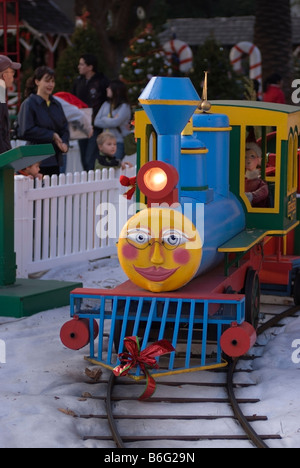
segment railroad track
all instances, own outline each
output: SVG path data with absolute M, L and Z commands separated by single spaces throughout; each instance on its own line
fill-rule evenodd
M 263 346 L 254 347 L 255 354 L 232 362 L 227 368 L 161 377 L 156 379 L 157 388 L 154 396 L 149 400 L 141 402 L 137 400 L 146 383 L 126 378 L 117 378 L 108 370 L 104 370 L 99 382 L 90 381 L 90 391 L 84 393 L 82 397 L 97 403 L 99 410 L 98 414 L 71 414 L 75 417 L 93 421 L 83 439 L 97 441 L 97 446 L 109 448 L 177 448 L 186 449 L 206 447 L 231 447 L 243 448 L 251 447 L 268 448 L 268 441 L 282 438 L 277 434 L 269 434 L 268 429 L 268 419 L 264 414 L 257 414 L 255 406 L 260 400 L 252 397 L 255 383 L 251 376 L 251 368 L 253 360 L 258 358 L 263 351 Z M 258 336 L 273 327 L 277 327 L 285 319 L 299 313 L 300 307 L 271 306 L 277 312 L 260 324 Z

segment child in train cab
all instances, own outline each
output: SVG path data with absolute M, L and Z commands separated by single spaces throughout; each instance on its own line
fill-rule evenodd
M 16 175 L 21 175 L 34 179 L 36 178 L 40 180 L 44 177 L 43 176 L 40 172 L 40 162 L 37 162 L 23 169 L 16 172 Z
M 96 160 L 95 165 L 95 170 L 113 167 L 117 168 L 121 167 L 123 169 L 127 167 L 132 167 L 132 164 L 128 162 L 122 162 L 118 158 L 117 160 L 115 156 L 117 149 L 117 141 L 115 136 L 111 133 L 107 131 L 103 131 L 105 132 L 100 133 L 97 139 L 97 143 L 99 150 L 99 155 Z
M 268 185 L 265 181 L 261 179 L 261 173 L 260 169 L 262 156 L 261 148 L 255 142 L 246 143 L 246 156 L 245 167 L 246 171 L 245 176 L 245 193 L 247 197 L 250 202 L 252 207 L 270 207 L 269 196 L 269 192 Z

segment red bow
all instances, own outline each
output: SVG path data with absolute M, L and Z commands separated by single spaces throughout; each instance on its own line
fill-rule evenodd
M 155 381 L 146 367 L 155 368 L 159 368 L 155 357 L 175 351 L 175 350 L 168 340 L 162 339 L 150 345 L 142 351 L 140 351 L 140 344 L 137 336 L 124 337 L 124 344 L 129 353 L 125 352 L 118 355 L 121 362 L 122 363 L 113 369 L 113 373 L 117 376 L 126 376 L 131 369 L 136 366 L 139 365 L 145 375 L 147 380 L 146 387 L 143 393 L 139 398 L 140 401 L 151 397 L 155 391 L 156 385 Z
M 122 175 L 121 175 L 119 180 L 120 180 L 121 185 L 129 187 L 131 187 L 123 196 L 130 200 L 132 197 L 136 189 L 136 177 L 132 177 L 130 178 L 126 176 Z

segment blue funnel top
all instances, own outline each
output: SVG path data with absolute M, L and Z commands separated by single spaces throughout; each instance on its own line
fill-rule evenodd
M 163 135 L 171 135 L 180 134 L 198 106 L 201 101 L 192 83 L 189 78 L 157 77 L 153 77 L 140 95 L 139 100 L 155 129 L 158 134 Z

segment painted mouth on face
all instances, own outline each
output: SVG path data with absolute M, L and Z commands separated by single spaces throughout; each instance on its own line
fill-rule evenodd
M 166 269 L 161 267 L 157 267 L 141 268 L 134 266 L 134 268 L 140 275 L 144 277 L 148 280 L 155 282 L 159 282 L 164 281 L 174 274 L 178 269 L 179 267 L 172 269 Z

